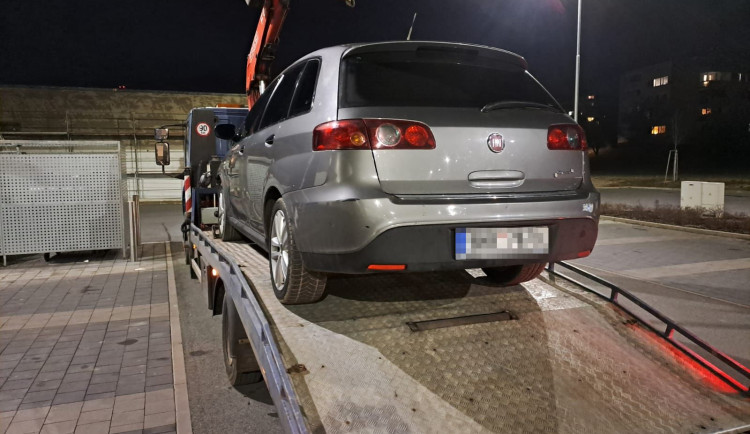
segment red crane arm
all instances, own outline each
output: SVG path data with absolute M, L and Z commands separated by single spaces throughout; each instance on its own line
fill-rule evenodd
M 260 83 L 270 80 L 271 68 L 279 41 L 279 35 L 289 8 L 289 0 L 246 0 L 250 7 L 262 7 L 259 20 L 247 60 L 246 75 L 246 91 L 249 110 L 260 96 Z M 348 6 L 354 7 L 354 0 L 345 0 Z
M 289 0 L 265 0 L 262 5 L 261 13 L 247 61 L 246 80 L 246 92 L 248 100 L 248 108 L 251 108 L 260 95 L 260 83 L 270 80 L 270 68 L 275 56 L 276 49 L 278 45 L 280 31 L 289 8 Z

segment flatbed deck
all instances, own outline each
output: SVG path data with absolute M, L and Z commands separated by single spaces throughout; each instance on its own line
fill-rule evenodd
M 327 297 L 316 305 L 282 306 L 272 293 L 266 257 L 248 243 L 216 241 L 206 232 L 201 234 L 220 253 L 231 257 L 241 268 L 269 322 L 309 432 L 555 432 L 562 433 L 603 432 L 741 432 L 750 428 L 750 402 L 731 389 L 706 380 L 706 372 L 683 363 L 657 336 L 637 324 L 617 307 L 586 293 L 550 285 L 539 279 L 506 289 L 492 284 L 479 271 L 343 276 L 329 277 Z M 407 323 L 462 317 L 444 327 L 415 331 Z M 476 315 L 508 311 L 515 319 L 479 323 Z

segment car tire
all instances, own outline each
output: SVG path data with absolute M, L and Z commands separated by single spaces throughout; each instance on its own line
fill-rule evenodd
M 307 270 L 304 266 L 301 255 L 296 246 L 294 230 L 289 218 L 288 212 L 283 199 L 278 199 L 272 209 L 267 230 L 267 242 L 270 259 L 269 264 L 272 286 L 276 297 L 284 304 L 302 304 L 318 302 L 324 296 L 327 279 L 327 274 Z
M 260 382 L 263 378 L 251 347 L 248 343 L 240 343 L 241 340 L 247 341 L 247 337 L 238 315 L 237 315 L 234 304 L 229 296 L 225 295 L 223 303 L 222 314 L 222 340 L 223 356 L 225 367 L 229 382 L 233 386 L 238 386 Z
M 231 216 L 230 210 L 231 206 L 226 200 L 228 192 L 224 190 L 220 193 L 219 198 L 219 237 L 225 241 L 237 241 L 242 239 L 241 233 L 231 225 L 229 217 Z
M 496 283 L 506 286 L 510 286 L 515 285 L 532 280 L 540 275 L 543 270 L 544 270 L 546 263 L 539 263 L 537 264 L 528 264 L 500 267 L 483 268 L 483 270 L 489 279 Z

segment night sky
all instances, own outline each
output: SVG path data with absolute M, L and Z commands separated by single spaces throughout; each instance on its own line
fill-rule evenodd
M 0 0 L 0 85 L 35 85 L 113 88 L 123 84 L 129 89 L 204 91 L 244 93 L 245 59 L 260 11 L 247 7 L 243 0 L 176 0 L 82 1 Z M 505 48 L 527 58 L 532 72 L 567 106 L 573 100 L 577 0 L 358 0 L 355 8 L 346 7 L 343 0 L 291 0 L 291 8 L 283 30 L 275 68 L 277 72 L 300 56 L 321 47 L 351 42 L 405 39 L 414 13 L 419 13 L 411 39 L 469 42 Z M 714 54 L 743 63 L 745 71 L 750 68 L 750 0 L 583 0 L 582 92 L 610 93 L 616 99 L 619 76 L 630 69 L 684 56 Z

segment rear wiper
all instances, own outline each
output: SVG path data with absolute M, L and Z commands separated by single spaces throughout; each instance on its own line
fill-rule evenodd
M 560 109 L 551 105 L 527 101 L 522 101 L 507 100 L 494 102 L 489 103 L 482 107 L 481 112 L 487 112 L 500 109 L 527 108 L 540 109 L 555 111 L 558 112 L 562 111 Z

